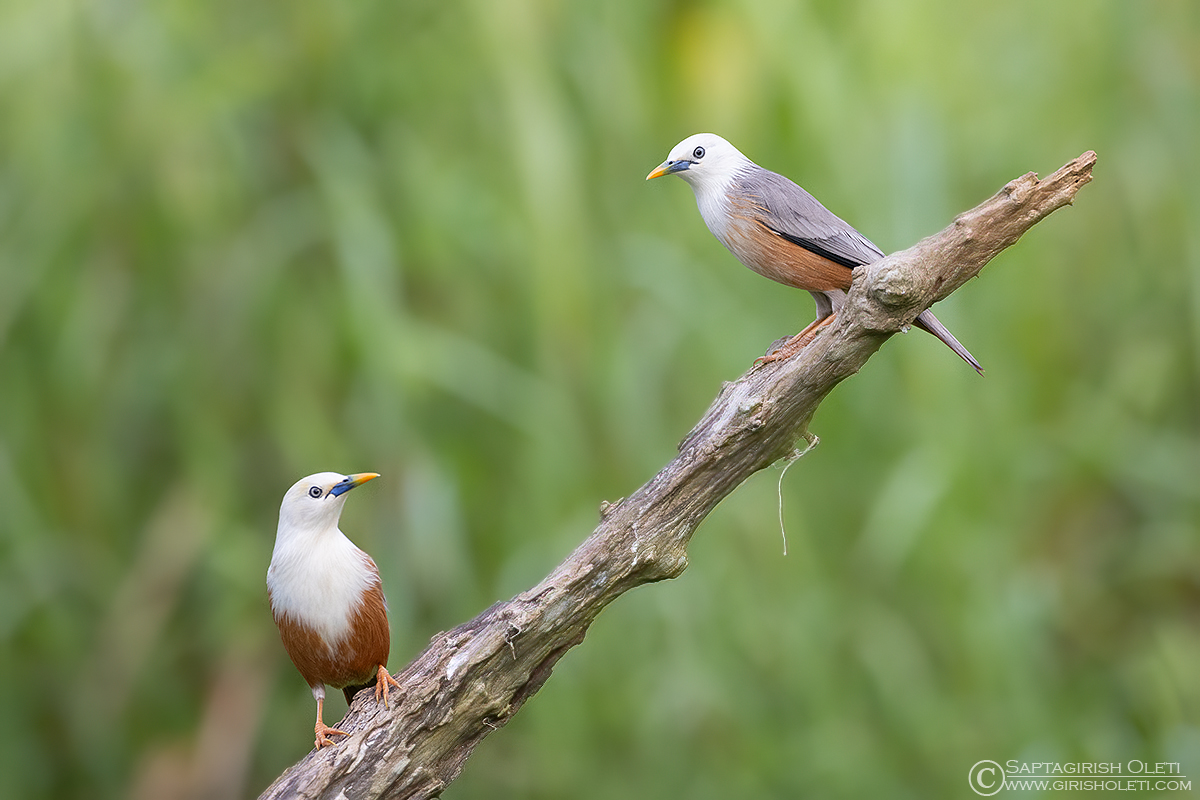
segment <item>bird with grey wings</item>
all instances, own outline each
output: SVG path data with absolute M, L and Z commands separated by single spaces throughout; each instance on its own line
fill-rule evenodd
M 701 216 L 714 236 L 745 265 L 757 273 L 785 285 L 809 291 L 816 302 L 816 319 L 807 327 L 758 361 L 769 362 L 788 358 L 801 350 L 822 328 L 830 323 L 845 303 L 854 267 L 874 262 L 885 256 L 879 248 L 790 179 L 756 165 L 726 140 L 712 133 L 698 133 L 685 139 L 673 148 L 665 161 L 646 176 L 647 180 L 665 175 L 677 175 L 692 187 Z M 927 308 L 916 317 L 913 324 L 937 337 L 981 375 L 984 369 Z

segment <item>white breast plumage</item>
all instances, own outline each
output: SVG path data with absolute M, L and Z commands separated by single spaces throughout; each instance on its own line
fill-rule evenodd
M 284 616 L 310 627 L 332 648 L 349 633 L 352 614 L 369 588 L 379 581 L 377 572 L 371 568 L 369 557 L 338 531 L 336 535 L 301 541 L 278 542 L 266 577 L 273 613 L 277 616 Z

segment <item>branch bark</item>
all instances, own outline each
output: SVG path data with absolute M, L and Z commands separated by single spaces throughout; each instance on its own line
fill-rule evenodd
M 406 692 L 402 701 L 388 710 L 375 703 L 371 692 L 360 692 L 339 728 L 351 734 L 336 747 L 313 751 L 279 777 L 261 798 L 426 798 L 440 795 L 484 736 L 504 725 L 546 681 L 558 659 L 582 640 L 590 624 L 607 604 L 635 586 L 678 576 L 687 566 L 687 546 L 698 525 L 719 502 L 755 472 L 790 454 L 823 398 L 841 381 L 856 372 L 886 339 L 909 324 L 921 310 L 951 294 L 1041 219 L 1071 202 L 1090 177 L 1097 156 L 1089 150 L 1042 181 L 1033 172 L 1016 179 L 983 204 L 957 217 L 951 226 L 909 248 L 856 270 L 846 307 L 818 337 L 794 358 L 756 367 L 725 387 L 681 445 L 679 455 L 628 499 L 601 505 L 601 521 L 588 538 L 542 582 L 508 601 L 495 604 L 473 620 L 433 638 L 428 648 L 396 676 Z

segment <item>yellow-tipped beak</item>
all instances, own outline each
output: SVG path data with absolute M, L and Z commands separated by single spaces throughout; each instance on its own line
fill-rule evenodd
M 669 174 L 671 173 L 670 166 L 672 162 L 668 161 L 665 161 L 646 176 L 646 180 L 648 180 Z
M 338 496 L 362 484 L 375 478 L 379 477 L 379 473 L 358 473 L 348 475 L 341 481 L 333 486 L 330 491 L 331 496 Z

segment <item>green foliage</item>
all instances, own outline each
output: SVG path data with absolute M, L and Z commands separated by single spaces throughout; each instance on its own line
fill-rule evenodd
M 823 444 L 790 470 L 782 487 L 790 555 L 781 556 L 774 472 L 755 477 L 699 530 L 684 577 L 622 598 L 511 724 L 485 742 L 446 797 L 966 797 L 966 771 L 979 759 L 1178 761 L 1200 773 L 1200 71 L 1200 17 L 1195 3 L 636 2 L 76 3 L 8 0 L 0 5 L 0 695 L 8 727 L 0 768 L 11 797 L 178 797 L 191 786 L 222 796 L 252 796 L 310 747 L 313 701 L 276 640 L 263 585 L 280 497 L 297 477 L 324 469 L 383 473 L 349 501 L 342 528 L 379 561 L 392 610 L 394 669 L 434 635 L 534 583 L 592 529 L 599 501 L 626 495 L 654 474 L 717 392 L 772 341 L 811 319 L 811 300 L 745 271 L 706 231 L 682 182 L 641 180 L 684 135 L 715 130 L 762 164 L 795 178 L 887 251 L 907 246 L 1030 169 L 1046 174 L 1088 148 L 1100 153 L 1095 182 L 937 311 L 989 371 L 981 380 L 928 335 L 897 337 L 826 401 L 812 425 Z

